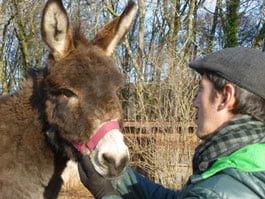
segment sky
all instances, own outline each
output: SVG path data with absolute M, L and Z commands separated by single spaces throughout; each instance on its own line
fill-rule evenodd
M 214 12 L 215 7 L 216 3 L 216 0 L 206 0 L 204 4 L 204 7 L 213 12 Z

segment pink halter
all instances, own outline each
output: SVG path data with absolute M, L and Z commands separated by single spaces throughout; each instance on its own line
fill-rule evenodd
M 82 152 L 87 148 L 91 151 L 93 151 L 96 146 L 101 139 L 110 131 L 116 129 L 120 129 L 119 124 L 117 121 L 108 121 L 110 122 L 106 122 L 96 133 L 89 141 L 85 144 L 72 143 L 75 148 L 79 151 Z

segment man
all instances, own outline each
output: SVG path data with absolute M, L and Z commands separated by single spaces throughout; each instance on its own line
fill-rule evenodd
M 113 199 L 111 198 L 150 199 L 189 199 L 193 198 L 220 199 L 252 199 L 265 198 L 265 96 L 265 54 L 258 50 L 246 48 L 238 47 L 236 48 L 228 48 L 201 58 L 189 64 L 190 67 L 200 73 L 202 76 L 200 83 L 200 90 L 194 102 L 194 106 L 198 108 L 197 130 L 196 135 L 203 141 L 196 149 L 193 161 L 193 174 L 186 185 L 182 190 L 172 191 L 152 182 L 135 172 L 131 169 L 127 169 L 124 175 L 113 189 L 109 181 L 103 178 L 96 173 L 91 165 L 79 165 L 79 171 L 81 180 L 86 187 L 93 193 L 96 198 Z M 87 176 L 83 170 L 92 175 Z

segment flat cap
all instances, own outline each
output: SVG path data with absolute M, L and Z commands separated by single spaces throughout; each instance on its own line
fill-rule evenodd
M 215 73 L 240 87 L 245 89 L 265 99 L 265 53 L 257 49 L 240 47 L 233 48 L 226 48 L 198 59 L 190 63 L 189 66 L 201 74 L 208 71 Z

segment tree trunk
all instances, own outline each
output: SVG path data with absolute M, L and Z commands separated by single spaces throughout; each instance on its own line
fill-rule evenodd
M 239 23 L 239 16 L 240 0 L 227 0 L 226 3 L 226 10 L 227 8 L 226 14 L 226 18 L 224 30 L 225 47 L 234 47 L 238 45 L 238 38 L 237 34 Z

